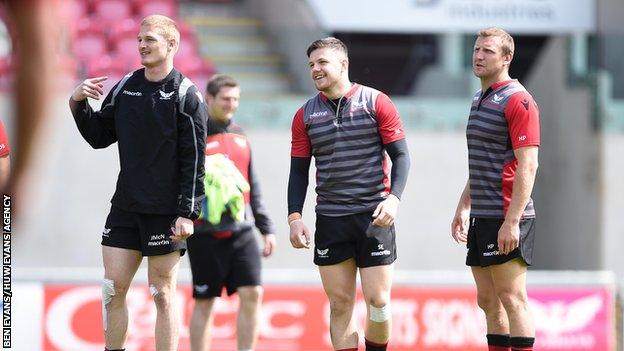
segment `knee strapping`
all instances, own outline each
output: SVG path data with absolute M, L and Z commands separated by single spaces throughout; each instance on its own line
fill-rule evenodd
M 159 292 L 158 288 L 153 284 L 150 284 L 149 287 L 150 292 L 152 297 L 155 297 Z
M 107 329 L 107 311 L 106 306 L 110 303 L 112 299 L 115 294 L 114 281 L 110 279 L 104 279 L 102 286 L 102 309 L 103 325 L 105 332 Z
M 382 323 L 387 321 L 390 319 L 391 315 L 391 309 L 389 304 L 388 304 L 381 307 L 377 307 L 370 305 L 369 311 L 370 313 L 370 320 L 374 322 Z

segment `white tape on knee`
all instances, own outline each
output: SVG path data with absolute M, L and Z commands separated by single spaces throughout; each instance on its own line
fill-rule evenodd
M 155 297 L 158 293 L 159 292 L 157 288 L 154 284 L 150 284 L 149 286 L 150 292 L 152 297 Z
M 104 279 L 102 286 L 102 312 L 104 332 L 107 330 L 107 312 L 106 307 L 111 301 L 115 293 L 114 285 L 114 281 L 110 279 Z
M 391 316 L 391 309 L 389 305 L 389 304 L 386 305 L 380 308 L 371 305 L 370 308 L 370 319 L 371 321 L 380 323 L 385 322 L 389 320 Z

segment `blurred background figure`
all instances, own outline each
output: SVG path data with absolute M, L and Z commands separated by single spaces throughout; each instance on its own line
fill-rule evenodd
M 207 198 L 200 220 L 195 222 L 195 235 L 188 240 L 189 260 L 192 272 L 194 305 L 189 327 L 191 348 L 194 351 L 210 350 L 214 317 L 215 302 L 225 289 L 228 296 L 238 293 L 239 303 L 236 322 L 237 350 L 254 350 L 258 339 L 263 289 L 261 285 L 262 258 L 273 255 L 276 246 L 275 227 L 265 206 L 252 156 L 251 144 L 241 127 L 234 123 L 233 118 L 239 105 L 240 87 L 232 77 L 225 75 L 215 75 L 207 83 L 205 96 L 208 108 L 208 115 L 206 147 L 206 190 Z M 261 252 L 254 236 L 254 226 L 260 231 L 263 246 Z
M 28 190 L 28 177 L 24 177 L 25 171 L 33 161 L 34 152 L 42 145 L 36 142 L 42 138 L 41 131 L 44 118 L 50 111 L 50 104 L 58 86 L 58 69 L 60 49 L 58 40 L 61 24 L 57 6 L 60 1 L 20 1 L 6 0 L 0 8 L 0 18 L 5 20 L 10 34 L 11 44 L 4 44 L 12 48 L 12 52 L 0 57 L 0 73 L 3 86 L 0 90 L 10 88 L 7 83 L 9 76 L 13 76 L 14 105 L 15 117 L 10 119 L 12 127 L 14 124 L 14 165 L 9 183 L 10 192 L 19 195 Z

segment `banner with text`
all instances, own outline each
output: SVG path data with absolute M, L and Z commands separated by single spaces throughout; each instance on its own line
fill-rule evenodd
M 422 288 L 407 286 L 395 286 L 392 296 L 393 329 L 389 350 L 449 350 L 476 351 L 485 349 L 485 318 L 476 305 L 476 292 L 470 288 Z M 605 287 L 587 288 L 559 288 L 532 288 L 529 293 L 537 329 L 536 348 L 543 350 L 596 351 L 611 350 L 614 346 L 614 294 Z M 305 351 L 330 350 L 329 331 L 329 307 L 321 286 L 266 285 L 260 325 L 260 338 L 256 350 L 300 350 Z M 44 350 L 77 350 L 86 351 L 103 349 L 101 287 L 96 285 L 45 285 L 44 289 L 42 325 Z M 154 350 L 154 339 L 155 308 L 148 287 L 138 286 L 130 290 L 127 297 L 130 319 L 126 348 L 130 350 Z M 213 350 L 231 350 L 236 348 L 236 317 L 238 297 L 218 299 L 216 306 L 213 333 Z M 179 288 L 178 299 L 181 307 L 180 350 L 189 350 L 188 324 L 193 305 L 190 287 L 186 285 Z M 360 329 L 365 323 L 366 306 L 359 294 L 355 311 Z

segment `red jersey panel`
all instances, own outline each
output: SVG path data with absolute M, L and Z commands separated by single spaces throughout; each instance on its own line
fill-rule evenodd
M 206 140 L 206 146 L 205 153 L 207 156 L 217 154 L 222 154 L 232 161 L 247 181 L 249 181 L 250 148 L 249 142 L 245 136 L 239 134 L 229 133 L 218 133 L 220 134 L 209 135 Z M 243 192 L 245 203 L 250 203 L 250 196 L 249 192 Z

